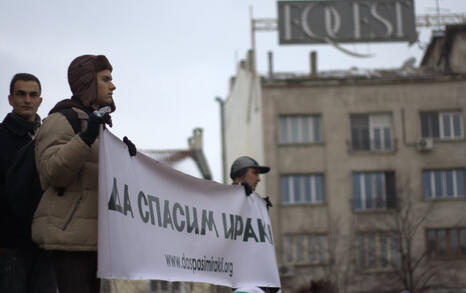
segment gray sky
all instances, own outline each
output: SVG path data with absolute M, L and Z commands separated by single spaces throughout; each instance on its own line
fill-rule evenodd
M 68 1 L 58 0 L 27 1 L 23 0 L 1 0 L 0 6 L 0 92 L 4 94 L 0 102 L 0 120 L 11 110 L 7 99 L 11 77 L 18 72 L 29 72 L 35 74 L 42 82 L 44 102 L 38 112 L 43 118 L 57 101 L 71 96 L 66 77 L 68 64 L 76 57 L 85 54 L 105 54 L 114 67 L 113 76 L 117 89 L 114 94 L 117 110 L 113 115 L 114 126 L 111 131 L 121 138 L 126 135 L 141 149 L 178 149 L 187 148 L 187 139 L 195 127 L 204 127 L 204 149 L 215 180 L 221 181 L 220 150 L 219 105 L 214 100 L 215 96 L 227 97 L 229 78 L 235 74 L 236 62 L 243 58 L 250 47 L 249 6 L 253 5 L 255 18 L 276 17 L 276 2 L 271 0 L 214 0 L 192 1 L 154 0 L 93 0 Z M 256 35 L 258 67 L 260 73 L 266 73 L 266 51 L 274 51 L 274 71 L 285 71 L 308 72 L 308 54 L 312 50 L 318 51 L 318 70 L 360 68 L 397 68 L 410 57 L 415 57 L 418 65 L 423 54 L 418 43 L 411 46 L 405 43 L 363 44 L 359 45 L 347 44 L 342 47 L 361 53 L 374 53 L 375 58 L 361 59 L 348 56 L 327 45 L 278 46 L 278 32 L 260 32 Z M 466 0 L 438 0 L 443 13 L 466 13 Z M 436 0 L 415 0 L 417 14 L 433 13 Z M 420 32 L 420 45 L 426 45 L 430 38 L 430 30 L 423 28 Z

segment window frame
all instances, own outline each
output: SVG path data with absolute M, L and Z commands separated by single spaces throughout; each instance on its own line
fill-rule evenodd
M 285 263 L 291 265 L 324 265 L 328 264 L 329 258 L 329 244 L 328 235 L 325 233 L 300 233 L 298 234 L 285 234 L 282 236 L 283 242 L 282 258 Z M 300 239 L 300 243 L 298 243 L 298 239 Z M 301 247 L 301 251 L 299 251 L 299 247 Z
M 307 145 L 324 144 L 323 129 L 323 121 L 321 113 L 313 113 L 305 114 L 279 114 L 277 119 L 278 123 L 277 140 L 277 144 L 280 146 Z M 293 131 L 292 126 L 293 119 L 296 119 L 296 139 L 293 138 L 294 129 Z M 307 133 L 304 132 L 304 121 L 306 118 L 308 122 L 307 126 Z M 282 119 L 286 119 L 286 124 L 284 128 Z M 283 138 L 283 129 L 286 129 L 285 133 Z M 305 135 L 307 135 L 307 141 L 305 141 Z M 318 125 L 316 127 L 316 120 L 318 121 Z
M 425 245 L 428 257 L 434 259 L 449 259 L 466 258 L 466 227 L 460 226 L 458 227 L 430 228 L 425 228 Z M 456 234 L 456 254 L 451 253 L 452 247 L 451 243 L 453 238 L 451 236 Z M 444 246 L 445 254 L 443 255 L 439 252 L 443 244 Z M 434 247 L 431 242 L 432 238 L 429 234 L 434 233 L 433 235 Z M 439 239 L 442 233 L 444 235 L 444 239 Z
M 398 238 L 395 231 L 372 231 L 356 232 L 356 247 L 354 248 L 356 251 L 356 266 L 364 272 L 371 272 L 392 271 L 399 263 L 399 250 L 397 242 Z
M 435 140 L 441 141 L 464 140 L 464 132 L 463 111 L 460 109 L 454 109 L 456 110 L 426 111 L 419 111 L 420 137 L 423 138 L 432 138 Z M 459 118 L 458 124 L 459 128 L 459 136 L 455 136 L 455 124 L 454 120 L 455 116 Z M 446 135 L 445 121 L 445 117 L 448 117 L 449 121 L 449 127 L 450 135 Z M 429 125 L 427 125 L 428 129 L 423 129 L 423 117 L 428 120 Z M 438 128 L 438 136 L 435 137 L 434 128 Z M 432 125 L 432 120 L 436 120 L 438 124 L 437 126 Z M 427 136 L 423 135 L 427 132 L 429 135 Z M 434 119 L 432 115 L 436 116 Z
M 279 185 L 280 195 L 280 203 L 282 206 L 305 205 L 309 205 L 313 206 L 318 205 L 322 205 L 326 203 L 326 195 L 325 177 L 324 173 L 293 173 L 289 174 L 285 173 L 280 175 Z M 299 200 L 297 200 L 298 197 L 296 193 L 297 189 L 299 192 Z M 285 195 L 287 195 L 287 201 L 285 201 Z M 311 194 L 306 194 L 308 190 Z M 284 185 L 285 180 L 288 182 Z M 309 184 L 305 183 L 309 182 Z
M 394 170 L 373 170 L 369 171 L 352 171 L 352 212 L 359 213 L 381 211 L 391 211 L 397 208 L 396 174 Z M 383 206 L 378 208 L 379 192 L 382 192 L 382 196 Z M 367 187 L 371 188 L 371 193 L 367 194 Z M 383 175 L 380 181 L 376 178 L 381 175 Z M 357 196 L 357 191 L 359 191 L 359 196 Z M 371 206 L 367 207 L 369 202 Z M 380 186 L 376 185 L 380 182 Z M 370 182 L 367 182 L 368 178 Z
M 422 196 L 423 200 L 429 201 L 454 200 L 461 200 L 466 199 L 466 168 L 458 167 L 452 167 L 454 168 L 430 169 L 423 169 L 421 173 L 422 191 Z M 458 180 L 460 178 L 461 174 L 457 174 L 462 171 L 462 180 L 463 184 L 462 189 L 460 186 Z M 452 172 L 451 183 L 452 185 L 451 188 L 448 184 L 450 180 L 448 178 L 448 172 Z M 448 193 L 450 189 L 453 193 L 450 197 Z M 442 194 L 438 194 L 438 190 L 441 190 Z M 437 186 L 439 182 L 441 186 Z
M 392 112 L 372 112 L 368 113 L 349 113 L 350 139 L 348 144 L 350 152 L 361 153 L 373 152 L 374 153 L 388 153 L 396 151 L 396 143 Z M 366 119 L 367 127 L 356 127 L 353 119 Z M 359 134 L 358 140 L 361 145 L 355 148 L 355 143 L 356 139 L 353 135 L 357 129 Z M 367 131 L 367 137 L 368 141 L 364 143 L 363 130 Z M 390 127 L 376 127 L 377 125 L 381 125 L 386 123 Z M 376 134 L 375 130 L 379 130 L 379 139 L 376 140 Z M 386 130 L 388 129 L 389 137 L 387 141 L 386 136 Z M 381 122 L 385 119 L 387 119 L 388 123 Z M 376 120 L 380 120 L 379 122 L 375 122 Z

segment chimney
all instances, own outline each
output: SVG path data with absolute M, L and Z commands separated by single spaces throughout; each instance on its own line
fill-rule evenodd
M 310 66 L 311 76 L 317 76 L 317 52 L 315 51 L 311 51 L 310 54 Z
M 272 78 L 273 74 L 273 53 L 272 51 L 268 51 L 268 77 L 271 78 Z

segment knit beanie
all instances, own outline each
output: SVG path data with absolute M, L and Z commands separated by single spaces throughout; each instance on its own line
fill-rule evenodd
M 108 60 L 104 55 L 84 55 L 76 58 L 72 61 L 68 69 L 68 81 L 72 92 L 74 96 L 78 97 L 85 107 L 91 107 L 95 102 L 97 98 L 97 86 L 96 73 L 106 69 L 112 71 L 112 66 Z M 115 109 L 115 105 L 112 101 L 112 113 Z

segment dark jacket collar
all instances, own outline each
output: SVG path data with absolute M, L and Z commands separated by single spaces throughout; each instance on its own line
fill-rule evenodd
M 74 96 L 70 99 L 65 99 L 59 102 L 50 110 L 49 115 L 64 109 L 72 108 L 73 107 L 78 108 L 89 114 L 94 110 L 91 108 L 85 107 L 78 97 Z
M 31 122 L 24 120 L 17 115 L 12 112 L 11 112 L 6 115 L 6 116 L 2 123 L 4 126 L 6 128 L 12 132 L 19 136 L 26 136 L 29 132 L 29 134 L 33 135 L 40 125 L 40 118 L 36 113 L 36 122 Z

